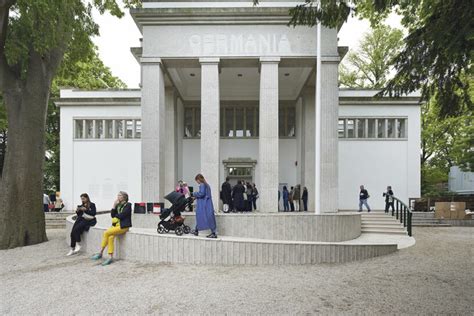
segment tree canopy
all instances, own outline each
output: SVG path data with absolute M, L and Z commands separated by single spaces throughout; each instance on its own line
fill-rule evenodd
M 394 59 L 395 76 L 388 81 L 381 94 L 397 96 L 420 90 L 424 101 L 429 101 L 433 96 L 440 107 L 439 116 L 459 115 L 465 107 L 472 109 L 473 102 L 469 94 L 469 81 L 461 80 L 472 71 L 472 63 L 474 40 L 474 6 L 472 1 L 458 0 L 433 0 L 429 1 L 417 0 L 343 0 L 339 1 L 327 0 L 304 0 L 306 2 L 290 10 L 291 20 L 290 25 L 305 25 L 314 26 L 320 21 L 323 25 L 331 27 L 339 27 L 351 14 L 363 18 L 369 19 L 373 26 L 379 24 L 390 12 L 395 12 L 402 16 L 402 25 L 407 29 L 408 33 L 404 40 L 405 46 Z M 258 0 L 253 1 L 258 4 Z
M 356 88 L 368 88 L 381 89 L 386 85 L 393 59 L 403 47 L 402 39 L 403 35 L 402 31 L 398 29 L 394 29 L 386 25 L 380 24 L 364 35 L 357 50 L 352 51 L 345 57 L 340 66 L 340 86 Z

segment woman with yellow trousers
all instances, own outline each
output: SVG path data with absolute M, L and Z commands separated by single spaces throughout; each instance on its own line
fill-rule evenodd
M 117 199 L 114 203 L 113 209 L 111 211 L 112 222 L 112 226 L 104 232 L 101 245 L 101 249 L 99 253 L 95 254 L 92 258 L 94 260 L 98 260 L 102 258 L 102 255 L 105 248 L 108 247 L 108 253 L 110 257 L 101 264 L 104 266 L 111 264 L 113 261 L 114 246 L 114 242 L 115 236 L 122 235 L 126 233 L 132 225 L 131 220 L 132 212 L 132 208 L 131 203 L 128 202 L 128 195 L 126 192 L 120 191 L 117 196 Z

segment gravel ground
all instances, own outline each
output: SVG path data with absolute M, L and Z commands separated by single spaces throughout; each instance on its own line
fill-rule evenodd
M 48 230 L 49 242 L 17 249 L 0 251 L 0 314 L 156 314 L 160 313 L 175 314 L 317 314 L 447 314 L 472 315 L 474 310 L 474 283 L 473 262 L 474 228 L 464 227 L 444 228 L 415 228 L 416 245 L 391 255 L 358 262 L 334 265 L 240 267 L 144 264 L 139 262 L 119 261 L 107 267 L 98 266 L 84 255 L 66 258 L 67 246 L 64 241 L 64 230 Z

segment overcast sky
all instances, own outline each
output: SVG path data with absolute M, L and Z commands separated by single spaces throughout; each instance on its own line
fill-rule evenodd
M 94 41 L 98 47 L 100 56 L 103 61 L 112 71 L 113 75 L 117 76 L 126 83 L 129 88 L 137 88 L 140 80 L 140 67 L 130 51 L 130 47 L 140 46 L 139 39 L 141 38 L 141 34 L 127 10 L 125 10 L 126 15 L 120 19 L 113 17 L 108 14 L 101 15 L 96 12 L 95 19 L 100 26 L 100 36 L 95 38 Z M 369 21 L 364 21 L 351 17 L 344 25 L 339 33 L 339 46 L 348 46 L 350 50 L 357 49 L 359 41 L 364 33 L 370 30 Z M 400 19 L 397 15 L 392 15 L 387 19 L 386 23 L 393 27 L 400 27 Z

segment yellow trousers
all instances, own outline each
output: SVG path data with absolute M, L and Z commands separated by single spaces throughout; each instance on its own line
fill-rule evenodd
M 111 227 L 104 232 L 102 242 L 100 247 L 104 248 L 108 246 L 108 254 L 113 254 L 114 252 L 114 240 L 115 236 L 121 235 L 126 233 L 127 231 L 128 233 L 129 228 L 123 228 L 123 229 L 118 225 L 116 226 Z

